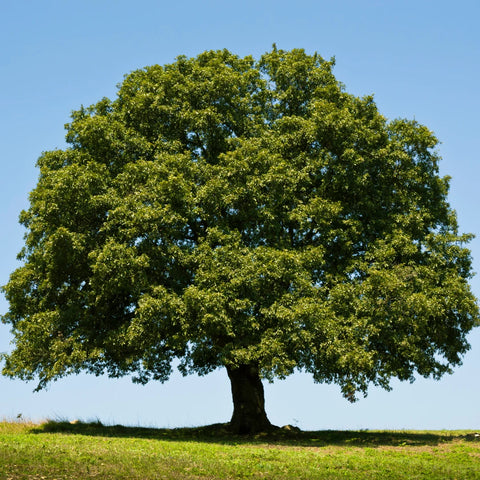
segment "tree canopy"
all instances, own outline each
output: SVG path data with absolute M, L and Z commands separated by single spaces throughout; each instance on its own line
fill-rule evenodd
M 179 56 L 173 64 L 143 68 L 126 76 L 114 101 L 104 98 L 94 105 L 75 111 L 66 127 L 68 148 L 46 152 L 37 160 L 41 175 L 19 220 L 26 228 L 25 245 L 18 257 L 24 262 L 11 276 L 4 290 L 10 306 L 2 320 L 13 328 L 14 350 L 4 357 L 3 374 L 28 380 L 38 379 L 38 389 L 65 375 L 84 371 L 116 377 L 132 373 L 134 381 L 167 380 L 176 361 L 182 373 L 205 374 L 225 366 L 232 382 L 234 409 L 232 424 L 237 431 L 254 431 L 270 425 L 264 412 L 262 379 L 284 378 L 297 370 L 310 372 L 316 382 L 337 383 L 346 398 L 353 400 L 372 384 L 388 389 L 391 379 L 412 380 L 416 374 L 438 378 L 458 364 L 469 346 L 465 336 L 479 322 L 478 305 L 467 283 L 472 274 L 470 252 L 465 246 L 472 236 L 459 233 L 455 214 L 447 200 L 449 178 L 439 176 L 437 139 L 426 127 L 405 118 L 390 121 L 380 114 L 371 95 L 361 98 L 348 94 L 332 73 L 333 62 L 300 50 L 285 51 L 274 48 L 257 60 L 223 51 L 207 51 L 194 58 Z

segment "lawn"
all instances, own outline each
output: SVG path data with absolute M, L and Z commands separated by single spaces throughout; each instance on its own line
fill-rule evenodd
M 116 426 L 104 426 L 99 423 L 48 422 L 41 424 L 5 421 L 0 423 L 0 479 L 129 479 L 304 479 L 442 479 L 480 479 L 480 437 L 472 431 L 335 431 L 301 432 L 281 430 L 271 434 L 245 437 L 231 435 L 221 425 L 184 429 L 153 429 Z

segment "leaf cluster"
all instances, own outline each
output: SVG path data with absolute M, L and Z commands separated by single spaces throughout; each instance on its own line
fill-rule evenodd
M 174 359 L 179 359 L 181 372 L 205 374 L 221 366 L 256 364 L 265 378 L 285 377 L 297 369 L 309 371 L 317 382 L 336 382 L 351 401 L 371 383 L 388 388 L 391 376 L 412 381 L 416 373 L 437 378 L 459 363 L 468 346 L 466 335 L 478 321 L 478 307 L 467 282 L 471 275 L 470 251 L 464 245 L 472 237 L 459 234 L 455 214 L 447 202 L 448 178 L 439 176 L 436 138 L 426 127 L 405 119 L 388 121 L 379 113 L 372 96 L 361 98 L 348 94 L 332 73 L 333 62 L 300 50 L 285 51 L 274 48 L 258 59 L 239 57 L 225 50 L 205 52 L 194 58 L 179 57 L 170 65 L 148 67 L 125 76 L 115 100 L 103 99 L 93 106 L 75 111 L 67 128 L 68 149 L 45 152 L 39 159 L 40 178 L 20 221 L 26 227 L 25 246 L 19 256 L 24 264 L 14 272 L 4 290 L 11 307 L 2 320 L 11 325 L 16 349 L 5 357 L 4 374 L 39 380 L 39 389 L 58 377 L 83 370 L 117 376 L 133 373 L 138 382 L 168 379 Z

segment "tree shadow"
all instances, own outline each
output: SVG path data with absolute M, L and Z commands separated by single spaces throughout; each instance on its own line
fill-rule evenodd
M 128 427 L 120 425 L 105 426 L 98 422 L 82 422 L 48 421 L 32 428 L 30 432 L 35 434 L 46 433 L 57 433 L 93 436 L 130 438 L 153 439 L 168 441 L 183 441 L 213 443 L 229 445 L 253 444 L 279 446 L 319 447 L 336 446 L 347 446 L 367 448 L 417 446 L 434 446 L 462 439 L 473 441 L 480 441 L 480 435 L 475 433 L 461 432 L 421 432 L 399 431 L 338 431 L 334 430 L 316 431 L 303 431 L 290 427 L 279 428 L 268 432 L 252 435 L 235 435 L 228 431 L 228 424 L 219 424 L 190 428 L 175 428 L 171 429 L 161 428 Z

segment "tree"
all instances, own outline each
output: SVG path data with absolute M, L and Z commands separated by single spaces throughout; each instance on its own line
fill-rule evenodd
M 435 137 L 426 127 L 409 120 L 388 121 L 378 112 L 372 97 L 350 96 L 332 74 L 333 62 L 300 50 L 284 51 L 274 48 L 257 61 L 249 56 L 241 58 L 225 50 L 204 52 L 195 58 L 178 57 L 172 65 L 150 67 L 127 74 L 114 101 L 104 98 L 93 106 L 75 111 L 66 127 L 68 148 L 44 153 L 39 159 L 40 177 L 30 196 L 30 207 L 19 219 L 26 228 L 25 245 L 19 256 L 24 264 L 13 273 L 4 289 L 10 308 L 2 321 L 11 325 L 16 348 L 4 358 L 3 374 L 28 380 L 38 379 L 38 390 L 62 376 L 83 371 L 115 377 L 132 374 L 135 381 L 167 380 L 176 361 L 182 374 L 205 374 L 224 366 L 231 381 L 234 409 L 230 427 L 236 432 L 254 432 L 272 427 L 265 412 L 262 379 L 284 378 L 296 370 L 310 372 L 316 382 L 337 383 L 346 398 L 353 401 L 372 384 L 388 389 L 391 377 L 412 381 L 417 374 L 439 378 L 458 364 L 469 346 L 465 336 L 479 321 L 478 307 L 468 285 L 471 269 L 470 252 L 464 245 L 472 236 L 459 234 L 455 214 L 447 202 L 448 178 L 439 176 Z

